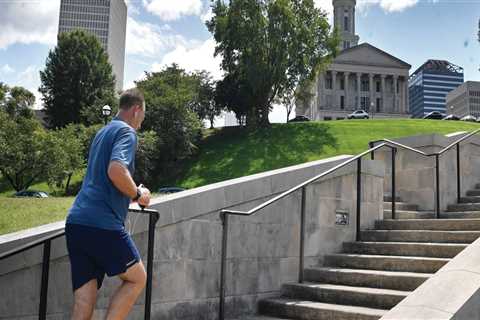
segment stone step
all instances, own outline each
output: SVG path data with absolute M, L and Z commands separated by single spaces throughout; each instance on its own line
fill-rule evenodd
M 249 316 L 244 316 L 240 318 L 230 319 L 227 320 L 284 320 L 287 318 L 282 318 L 266 316 L 256 315 L 251 315 Z
M 440 219 L 480 219 L 480 212 L 478 211 L 459 211 L 457 212 L 442 212 L 440 216 Z
M 428 257 L 441 258 L 452 258 L 468 246 L 468 244 L 436 243 L 424 243 L 402 242 L 344 242 L 343 247 L 344 253 L 366 254 L 377 255 L 406 256 Z
M 395 219 L 431 219 L 435 218 L 435 213 L 432 211 L 412 211 L 400 210 L 396 210 L 396 214 Z M 384 212 L 384 219 L 392 219 L 392 211 L 389 209 L 385 209 Z
M 475 189 L 467 191 L 466 195 L 469 196 L 480 196 L 480 189 Z
M 304 272 L 305 281 L 317 282 L 321 282 L 354 286 L 389 289 L 407 291 L 413 291 L 425 281 L 434 274 L 428 273 L 402 272 L 396 271 L 371 270 L 321 267 L 315 268 L 307 268 Z
M 480 196 L 467 196 L 465 197 L 461 197 L 459 202 L 462 203 L 480 203 Z
M 391 202 L 392 200 L 392 196 L 390 195 L 385 195 L 384 198 L 384 202 Z M 398 196 L 395 197 L 395 198 L 397 202 L 402 202 L 402 199 Z
M 334 254 L 326 255 L 324 259 L 324 263 L 327 267 L 368 269 L 373 270 L 396 271 L 416 272 L 425 273 L 434 273 L 451 260 L 447 258 L 434 258 L 424 257 L 402 256 L 370 255 L 354 254 L 348 254 Z
M 432 230 L 455 231 L 480 231 L 480 219 L 407 219 L 403 220 L 399 219 L 391 220 L 393 219 L 388 219 L 384 220 L 379 220 L 375 222 L 375 228 L 385 230 Z
M 442 231 L 420 230 L 364 230 L 366 231 L 361 231 L 360 236 L 361 241 L 368 241 L 366 242 L 374 241 L 387 242 L 391 241 L 396 242 L 426 242 L 449 243 L 471 243 L 477 239 L 480 235 L 480 231 Z
M 447 206 L 447 211 L 452 212 L 474 211 L 480 211 L 480 203 L 461 203 L 457 204 L 452 204 Z
M 365 308 L 367 307 L 350 306 L 324 303 L 282 298 L 277 298 L 275 299 L 267 299 L 259 301 L 259 311 L 261 314 L 279 317 L 283 317 L 302 320 L 325 319 L 332 319 L 345 320 L 349 319 L 362 320 L 379 320 L 388 310 Z
M 386 289 L 372 288 L 330 284 L 308 283 L 294 283 L 290 284 L 286 284 L 282 286 L 282 296 L 291 299 L 301 299 L 320 302 L 354 306 L 360 306 L 378 309 L 391 309 L 408 295 L 411 291 L 402 291 Z
M 401 202 L 396 202 L 395 205 L 396 210 L 413 211 L 418 211 L 418 205 Z M 390 202 L 384 202 L 384 208 L 390 210 L 392 207 L 392 203 Z

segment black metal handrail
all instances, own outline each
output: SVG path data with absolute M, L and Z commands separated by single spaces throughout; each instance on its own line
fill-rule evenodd
M 427 157 L 435 156 L 436 160 L 436 188 L 435 197 L 437 218 L 440 218 L 439 183 L 439 157 L 454 146 L 457 146 L 457 197 L 459 202 L 461 194 L 460 177 L 460 143 L 480 132 L 480 128 L 468 134 L 449 145 L 440 151 L 435 153 L 427 153 L 412 147 L 387 139 L 370 142 L 370 149 L 326 171 L 288 190 L 248 211 L 226 210 L 222 210 L 220 214 L 223 229 L 222 234 L 222 248 L 220 286 L 219 320 L 224 320 L 225 306 L 226 260 L 228 241 L 228 219 L 229 215 L 245 216 L 250 216 L 254 215 L 260 210 L 295 192 L 302 189 L 302 196 L 300 217 L 299 282 L 303 282 L 305 222 L 306 190 L 306 186 L 353 162 L 357 161 L 357 198 L 356 240 L 359 241 L 360 233 L 361 203 L 361 159 L 370 152 L 372 160 L 374 160 L 374 152 L 383 147 L 389 147 L 392 152 L 391 160 L 392 168 L 392 192 L 391 197 L 392 209 L 392 219 L 395 219 L 396 209 L 396 174 L 395 160 L 398 147 L 418 154 Z M 380 141 L 380 145 L 375 146 Z
M 228 241 L 228 227 L 229 215 L 246 216 L 250 216 L 254 215 L 264 208 L 288 196 L 301 189 L 302 193 L 300 220 L 299 277 L 299 282 L 302 283 L 304 278 L 304 258 L 305 224 L 306 187 L 310 184 L 352 163 L 357 162 L 357 182 L 356 231 L 356 236 L 357 242 L 360 238 L 361 199 L 361 178 L 362 158 L 368 154 L 377 150 L 383 147 L 389 147 L 392 151 L 392 167 L 395 171 L 395 158 L 396 148 L 386 143 L 382 143 L 332 168 L 311 178 L 300 184 L 280 194 L 248 211 L 226 210 L 222 210 L 220 214 L 223 229 L 222 232 L 221 272 L 220 279 L 220 288 L 219 319 L 224 320 L 225 314 L 225 294 L 226 272 L 226 260 Z M 392 210 L 395 210 L 395 195 L 392 198 Z M 392 189 L 395 190 L 395 180 L 392 180 Z
M 65 235 L 65 231 L 59 231 L 50 235 L 25 244 L 0 254 L 0 261 L 8 258 L 38 246 L 43 245 L 42 269 L 40 296 L 39 311 L 38 318 L 41 320 L 45 320 L 47 313 L 48 282 L 49 278 L 50 255 L 51 249 L 51 242 L 56 239 Z M 129 209 L 129 212 L 141 213 L 149 215 L 148 242 L 147 255 L 147 280 L 145 296 L 145 306 L 144 319 L 149 320 L 151 312 L 152 277 L 153 273 L 154 235 L 155 237 L 155 225 L 159 219 L 159 215 L 158 211 L 150 209 Z
M 436 218 L 440 218 L 440 169 L 439 171 L 440 156 L 454 147 L 456 147 L 456 154 L 457 176 L 457 202 L 460 202 L 461 198 L 461 177 L 460 170 L 461 172 L 460 149 L 460 143 L 470 138 L 480 132 L 480 128 L 467 134 L 461 138 L 451 143 L 440 151 L 431 153 L 426 153 L 422 151 L 417 149 L 388 139 L 384 139 L 370 142 L 368 146 L 373 147 L 377 143 L 386 143 L 421 155 L 427 157 L 435 157 L 435 193 L 434 198 Z M 392 179 L 395 179 L 395 173 L 393 170 L 392 175 Z M 374 151 L 372 151 L 372 161 L 374 158 Z

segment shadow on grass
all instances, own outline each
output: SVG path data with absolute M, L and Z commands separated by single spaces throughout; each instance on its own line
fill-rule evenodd
M 330 131 L 330 127 L 322 123 L 293 123 L 291 124 L 275 124 L 268 128 L 250 132 L 242 128 L 223 128 L 205 138 L 200 148 L 200 152 L 196 157 L 185 164 L 183 177 L 176 182 L 179 185 L 189 188 L 279 168 L 306 162 L 311 160 L 313 156 L 324 153 L 328 149 L 337 149 L 338 145 L 337 139 Z

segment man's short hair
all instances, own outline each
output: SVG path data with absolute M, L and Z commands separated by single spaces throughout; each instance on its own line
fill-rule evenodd
M 129 89 L 125 91 L 124 91 L 120 97 L 119 108 L 123 110 L 127 110 L 136 105 L 139 105 L 143 107 L 145 101 L 144 96 L 142 92 L 136 88 L 132 88 L 134 89 Z

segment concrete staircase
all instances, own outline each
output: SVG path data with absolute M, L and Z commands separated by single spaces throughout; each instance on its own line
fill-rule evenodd
M 379 319 L 386 313 L 471 243 L 480 236 L 480 183 L 462 199 L 461 203 L 449 206 L 448 211 L 442 214 L 442 219 L 433 219 L 435 213 L 418 211 L 418 206 L 397 201 L 397 220 L 391 220 L 391 203 L 385 202 L 385 220 L 377 221 L 374 229 L 361 231 L 361 242 L 344 243 L 342 253 L 326 255 L 324 261 L 324 265 L 305 270 L 305 283 L 283 284 L 281 297 L 260 300 L 258 310 L 260 315 L 245 318 L 251 320 L 295 319 L 308 320 L 314 319 L 345 320 L 368 320 Z

